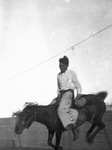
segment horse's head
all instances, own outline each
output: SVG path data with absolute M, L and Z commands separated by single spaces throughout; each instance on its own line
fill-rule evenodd
M 36 116 L 36 110 L 35 112 L 36 108 L 35 106 L 31 106 L 29 105 L 25 107 L 17 116 L 15 127 L 15 133 L 18 134 L 22 134 L 22 132 L 25 128 L 29 128 L 33 122 L 34 120 L 35 122 Z

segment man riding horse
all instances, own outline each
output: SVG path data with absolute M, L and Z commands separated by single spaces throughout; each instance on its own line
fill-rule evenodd
M 72 103 L 74 99 L 74 91 L 76 91 L 77 97 L 77 98 L 80 97 L 81 93 L 82 93 L 82 89 L 79 81 L 75 72 L 71 70 L 68 69 L 69 64 L 69 60 L 65 55 L 64 57 L 59 59 L 59 65 L 60 71 L 57 76 L 57 80 L 58 90 L 57 88 L 58 97 L 51 102 L 51 104 L 55 103 L 55 102 L 59 103 L 58 114 L 59 117 L 62 123 L 65 130 L 72 130 L 74 136 L 74 140 L 78 138 L 79 133 L 79 129 L 78 131 L 76 124 L 80 122 L 81 124 L 81 119 L 78 117 L 79 115 L 77 110 L 70 108 L 72 107 Z
M 105 124 L 103 123 L 102 118 L 106 110 L 106 106 L 104 101 L 107 96 L 108 93 L 105 91 L 99 92 L 95 94 L 81 94 L 82 91 L 81 86 L 77 78 L 76 74 L 72 71 L 67 69 L 69 65 L 69 61 L 67 57 L 65 55 L 64 57 L 59 59 L 59 65 L 61 72 L 57 75 L 58 87 L 58 97 L 53 100 L 51 104 L 53 105 L 42 106 L 36 105 L 27 105 L 17 116 L 17 118 L 15 126 L 15 133 L 19 135 L 20 134 L 21 134 L 24 129 L 29 128 L 34 121 L 38 122 L 45 125 L 47 127 L 48 131 L 48 137 L 47 142 L 49 146 L 50 146 L 56 150 L 60 150 L 64 149 L 60 146 L 60 141 L 62 134 L 65 130 L 72 130 L 74 137 L 73 141 L 74 139 L 75 141 L 78 137 L 79 133 L 78 127 L 80 126 L 87 121 L 91 123 L 92 124 L 90 128 L 88 130 L 86 134 L 86 139 L 89 144 L 92 144 L 94 139 L 99 132 L 103 129 L 105 128 Z M 78 92 L 76 98 L 75 96 L 75 100 L 73 103 L 74 97 L 74 91 Z M 54 135 L 55 133 L 56 140 L 55 144 L 52 142 Z M 96 131 L 94 129 L 97 127 Z

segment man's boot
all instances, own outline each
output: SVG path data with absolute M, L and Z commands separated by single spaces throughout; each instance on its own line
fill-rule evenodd
M 75 141 L 79 136 L 79 130 L 80 129 L 76 128 L 75 124 L 69 124 L 66 128 L 66 130 L 71 130 L 73 134 L 73 141 Z
M 83 109 L 82 108 L 80 112 L 79 110 L 79 114 L 75 124 L 74 125 L 76 128 L 80 126 L 84 123 L 85 123 L 87 119 L 87 116 L 88 110 L 84 108 Z
M 79 136 L 79 131 L 78 127 L 83 124 L 86 120 L 86 118 L 85 114 L 80 114 L 79 112 L 79 115 L 77 119 L 75 124 L 71 126 L 73 127 L 71 129 L 74 136 L 73 139 L 74 142 Z
M 77 119 L 75 124 L 69 124 L 66 128 L 66 130 L 72 130 L 73 136 L 74 134 L 73 141 L 77 139 L 79 135 L 79 131 L 78 127 L 82 125 L 82 124 L 86 122 L 87 119 L 86 114 L 85 112 L 88 110 L 84 109 L 83 112 L 80 111 Z
M 83 112 L 81 111 L 79 112 L 78 117 L 75 123 L 73 124 L 71 124 L 67 125 L 66 130 L 71 130 L 75 128 L 77 128 L 84 123 L 87 119 L 86 115 L 87 117 L 86 113 L 85 114 L 86 111 L 86 109 L 83 109 L 85 112 Z

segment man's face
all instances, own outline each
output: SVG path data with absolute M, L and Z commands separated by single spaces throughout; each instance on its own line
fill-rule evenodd
M 64 73 L 67 69 L 68 65 L 65 64 L 61 62 L 59 65 L 59 67 L 61 71 L 61 73 Z

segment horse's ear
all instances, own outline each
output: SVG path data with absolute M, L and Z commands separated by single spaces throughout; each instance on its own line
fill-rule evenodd
M 40 104 L 36 102 L 35 105 L 39 105 Z
M 12 117 L 17 117 L 19 115 L 21 111 L 19 110 L 15 112 L 13 112 Z
M 31 102 L 25 102 L 24 107 L 28 106 L 29 105 L 33 105 L 35 103 Z

